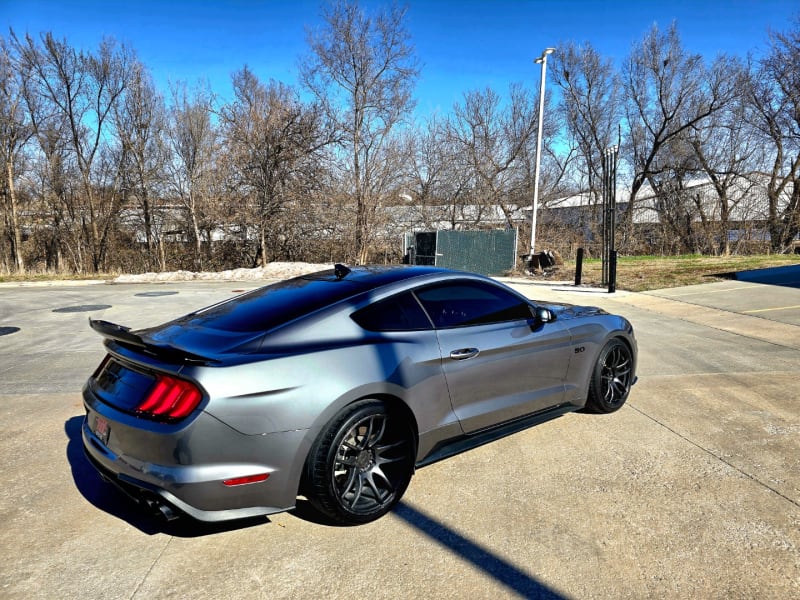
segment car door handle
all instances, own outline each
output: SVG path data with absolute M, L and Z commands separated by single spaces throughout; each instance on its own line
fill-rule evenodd
M 464 349 L 453 350 L 450 354 L 450 358 L 454 360 L 463 360 L 471 358 L 479 354 L 479 349 L 475 348 L 462 348 Z

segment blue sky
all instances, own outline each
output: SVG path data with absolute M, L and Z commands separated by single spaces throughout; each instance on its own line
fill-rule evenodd
M 685 48 L 711 58 L 721 52 L 743 56 L 750 52 L 757 56 L 767 49 L 767 29 L 786 30 L 800 12 L 797 0 L 638 0 L 409 0 L 407 22 L 423 70 L 415 92 L 418 116 L 424 117 L 436 111 L 448 112 L 466 91 L 490 86 L 504 94 L 509 83 L 517 81 L 538 88 L 540 68 L 531 61 L 547 46 L 557 46 L 562 41 L 590 42 L 603 54 L 621 62 L 634 42 L 640 40 L 654 22 L 664 28 L 676 19 Z M 0 22 L 5 36 L 10 26 L 17 34 L 50 32 L 77 48 L 94 49 L 105 34 L 128 43 L 151 70 L 160 89 L 167 95 L 169 81 L 208 79 L 213 91 L 225 98 L 230 94 L 230 74 L 246 64 L 263 80 L 274 79 L 295 85 L 298 57 L 307 52 L 306 29 L 320 26 L 319 0 L 0 0 Z M 361 0 L 366 9 L 384 3 L 377 0 Z

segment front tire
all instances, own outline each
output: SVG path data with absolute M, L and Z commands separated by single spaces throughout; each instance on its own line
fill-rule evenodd
M 391 510 L 405 492 L 414 470 L 415 446 L 410 426 L 402 416 L 390 410 L 386 403 L 376 400 L 363 400 L 346 407 L 326 426 L 312 447 L 306 465 L 306 477 L 309 500 L 315 508 L 338 523 L 347 524 L 362 524 L 376 520 Z
M 622 407 L 628 397 L 632 383 L 633 373 L 633 359 L 631 350 L 626 343 L 619 339 L 613 339 L 606 344 L 602 350 L 595 365 L 592 373 L 586 407 L 589 411 L 597 413 L 611 413 Z

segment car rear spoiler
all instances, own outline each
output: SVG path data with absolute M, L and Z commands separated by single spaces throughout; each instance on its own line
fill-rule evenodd
M 170 346 L 161 346 L 148 343 L 140 336 L 135 333 L 131 332 L 130 328 L 102 320 L 96 320 L 89 318 L 89 324 L 92 329 L 107 339 L 115 341 L 127 346 L 132 346 L 140 349 L 147 354 L 170 360 L 177 360 L 181 362 L 200 364 L 218 363 L 219 361 Z
M 107 339 L 112 339 L 127 344 L 136 346 L 144 349 L 147 345 L 141 337 L 131 332 L 129 327 L 122 326 L 117 324 L 102 320 L 94 320 L 90 318 L 89 323 L 91 328 Z

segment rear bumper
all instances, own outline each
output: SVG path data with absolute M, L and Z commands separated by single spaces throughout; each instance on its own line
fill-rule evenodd
M 84 432 L 84 453 L 86 457 L 104 481 L 113 485 L 144 510 L 165 518 L 169 520 L 179 514 L 185 514 L 199 521 L 216 522 L 254 517 L 283 511 L 293 507 L 255 507 L 221 510 L 201 510 L 189 504 L 165 489 L 151 483 L 134 478 L 122 473 L 115 473 L 107 468 L 98 460 L 90 449 Z
M 215 522 L 270 514 L 287 510 L 295 505 L 300 475 L 307 450 L 304 430 L 246 437 L 205 414 L 191 425 L 192 431 L 183 431 L 170 435 L 137 428 L 113 418 L 114 410 L 104 406 L 92 406 L 87 398 L 87 415 L 82 428 L 82 439 L 85 454 L 100 475 L 145 508 L 157 509 L 166 517 L 176 510 L 200 521 Z M 223 482 L 228 479 L 269 472 L 267 481 L 227 487 Z M 108 420 L 111 431 L 109 439 L 104 442 L 94 432 L 94 424 L 99 415 L 95 408 L 104 413 L 102 417 Z

